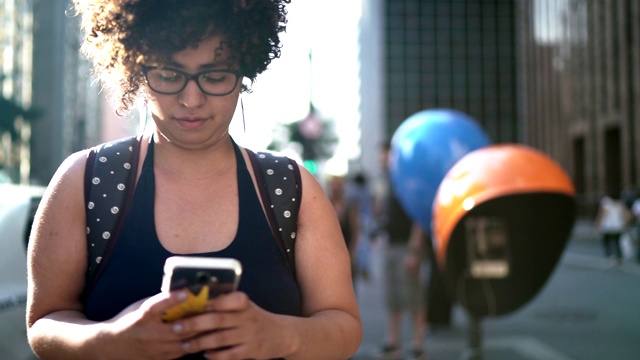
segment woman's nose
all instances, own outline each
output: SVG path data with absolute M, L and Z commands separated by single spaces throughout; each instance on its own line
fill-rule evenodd
M 198 107 L 203 104 L 206 100 L 206 94 L 203 93 L 194 79 L 190 79 L 187 83 L 185 87 L 179 94 L 179 98 L 180 104 L 188 108 Z

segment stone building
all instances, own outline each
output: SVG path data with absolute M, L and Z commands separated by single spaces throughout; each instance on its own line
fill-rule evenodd
M 623 190 L 640 187 L 640 25 L 637 20 L 640 16 L 640 2 L 633 0 L 605 1 L 599 0 L 523 1 L 519 3 L 517 17 L 519 28 L 521 91 L 521 120 L 524 131 L 523 141 L 547 152 L 563 164 L 571 175 L 578 193 L 583 215 L 591 216 L 599 197 L 605 194 L 620 195 Z

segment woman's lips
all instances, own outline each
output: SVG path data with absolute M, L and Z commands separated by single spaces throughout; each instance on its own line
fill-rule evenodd
M 186 129 L 194 129 L 202 127 L 207 120 L 206 118 L 194 117 L 184 117 L 180 118 L 176 118 L 176 120 L 180 126 Z

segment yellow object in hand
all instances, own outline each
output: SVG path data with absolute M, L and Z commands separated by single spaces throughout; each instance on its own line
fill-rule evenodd
M 165 321 L 173 321 L 196 314 L 204 312 L 209 296 L 209 285 L 204 285 L 197 296 L 193 294 L 190 290 L 186 289 L 188 299 L 166 311 L 162 318 Z

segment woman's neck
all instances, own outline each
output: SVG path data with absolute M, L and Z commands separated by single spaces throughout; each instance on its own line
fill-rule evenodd
M 160 138 L 156 133 L 154 141 L 154 171 L 170 178 L 178 179 L 185 179 L 189 181 L 198 181 L 199 178 L 205 181 L 209 181 L 213 178 L 228 174 L 231 170 L 235 170 L 236 160 L 233 142 L 230 136 L 227 134 L 207 147 L 196 149 L 187 149 L 179 146 L 163 138 Z M 235 175 L 235 171 L 231 172 Z

